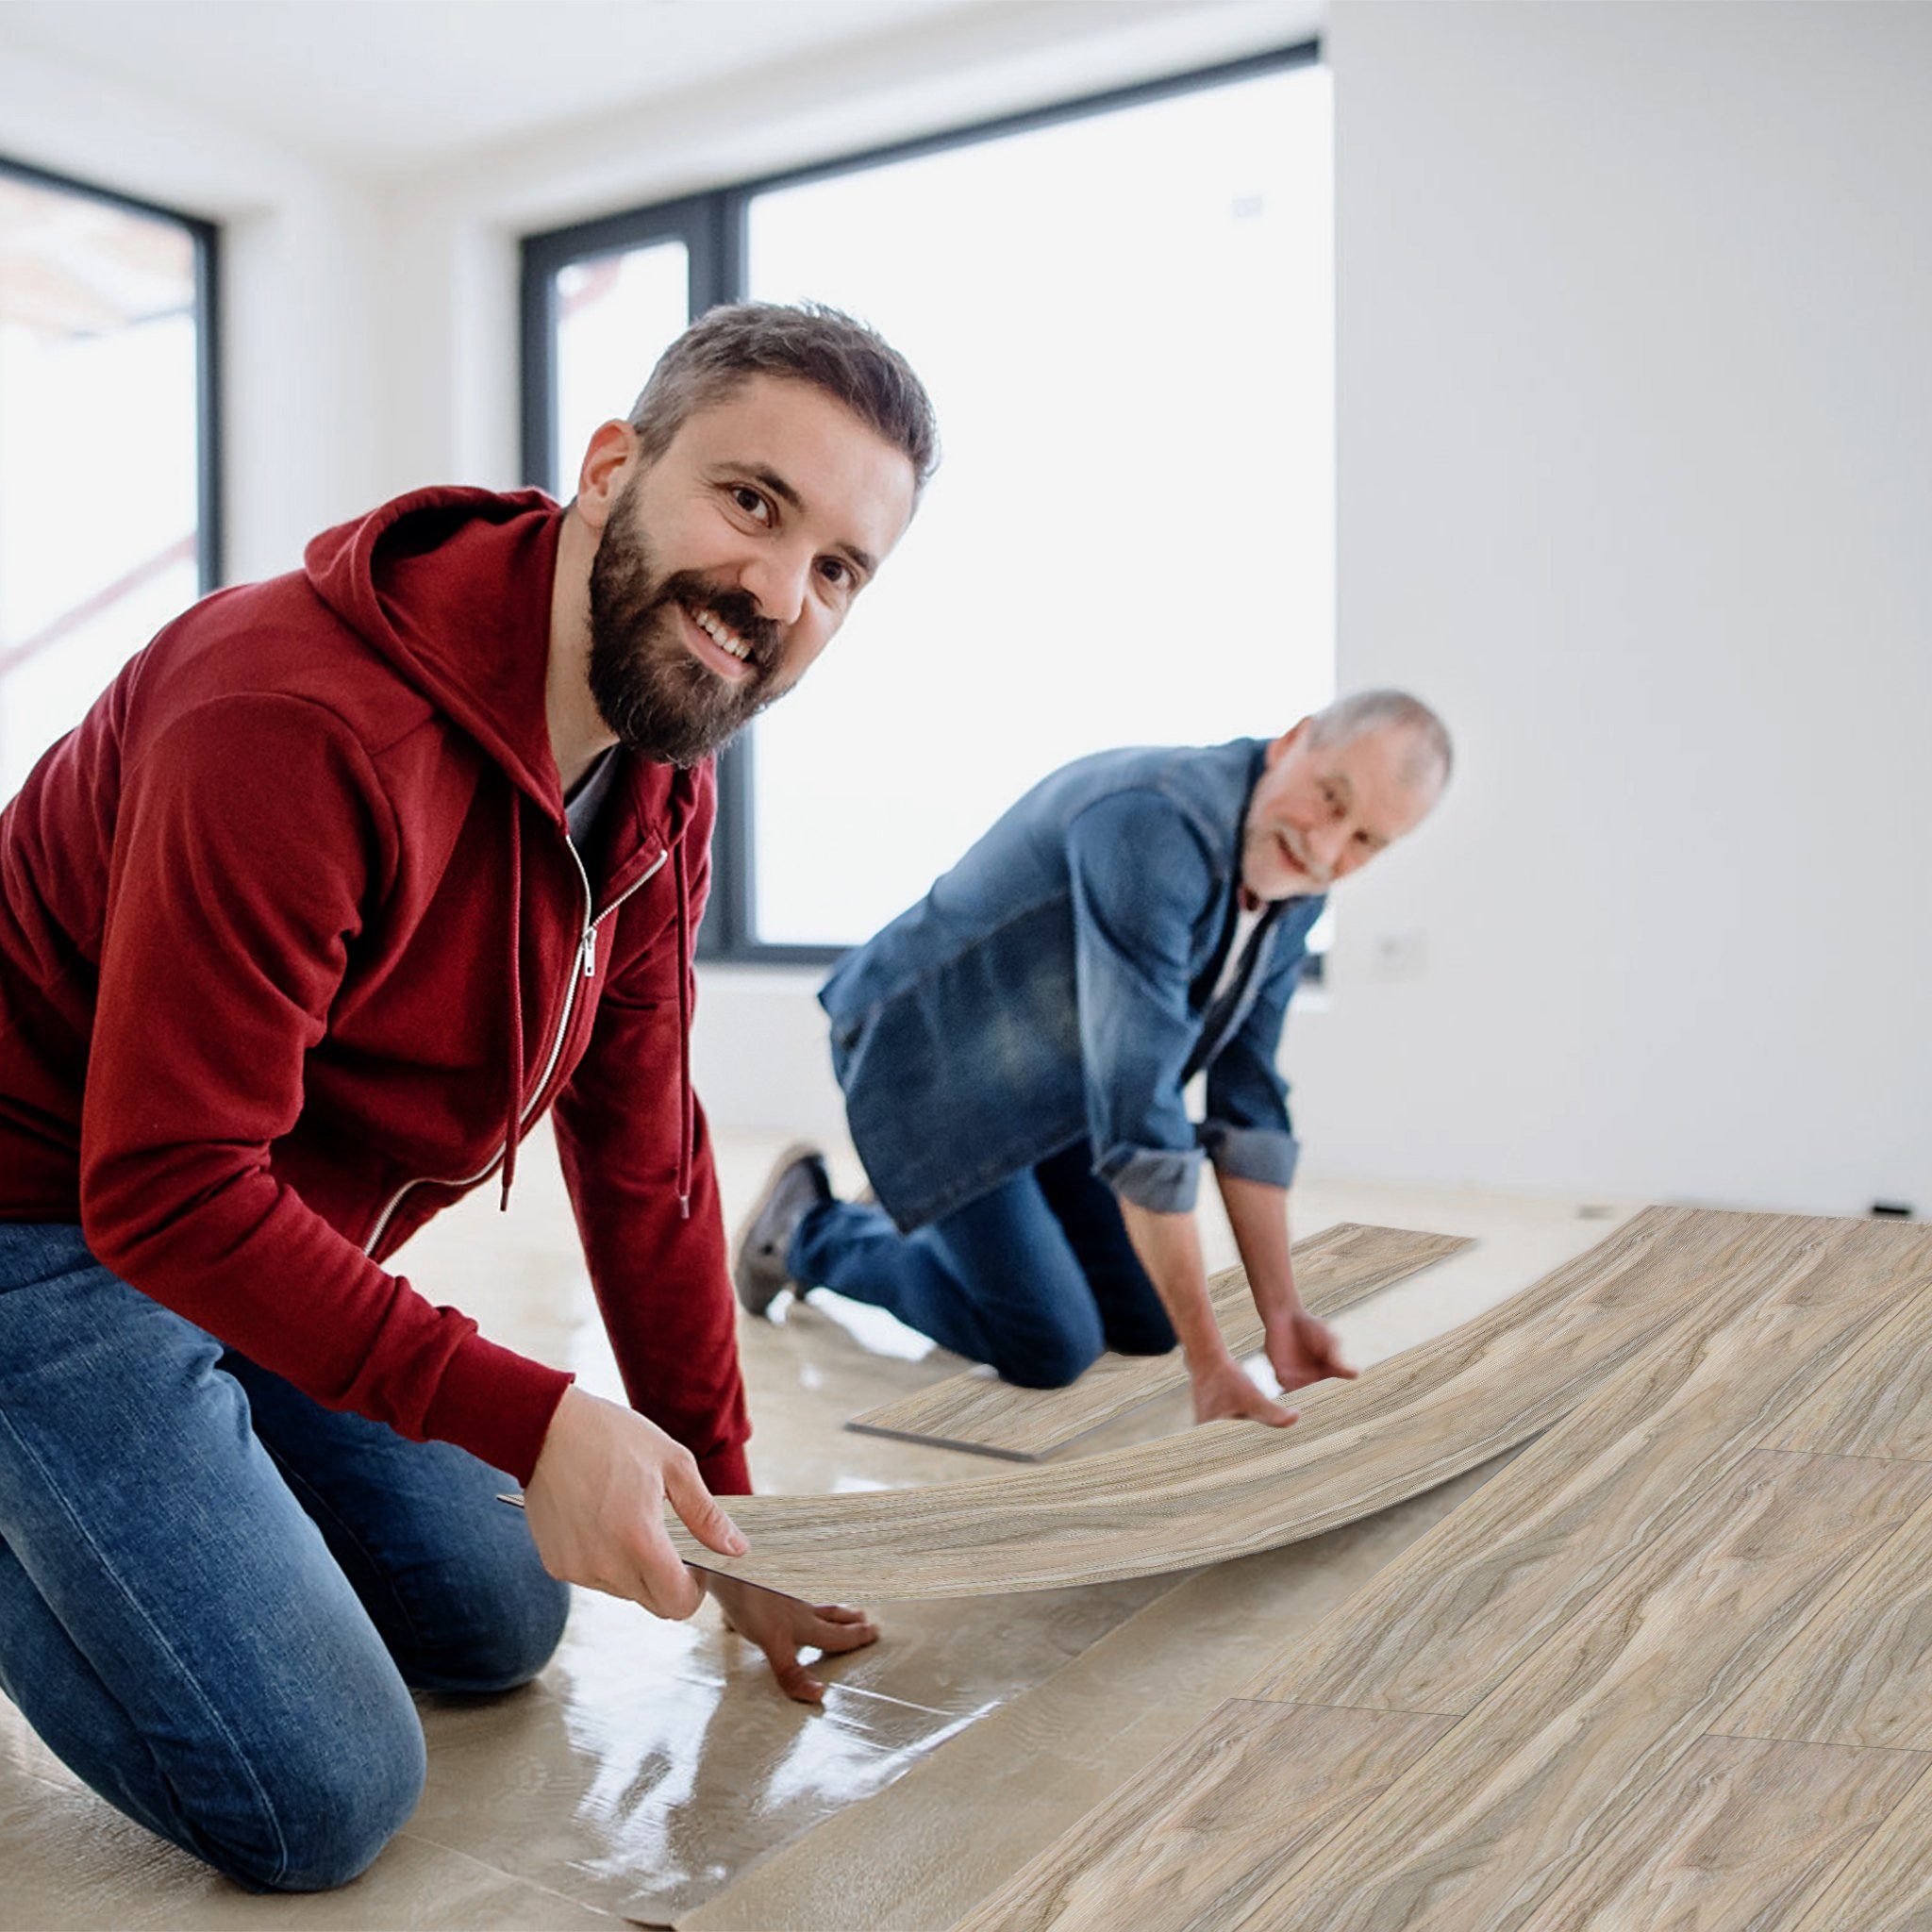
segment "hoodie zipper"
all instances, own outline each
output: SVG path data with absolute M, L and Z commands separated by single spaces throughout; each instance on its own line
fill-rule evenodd
M 587 872 L 574 843 L 566 840 L 566 846 L 577 870 L 583 892 L 585 921 L 577 950 L 577 965 L 567 980 L 563 1008 L 558 1031 L 538 1083 L 518 1116 L 519 1127 L 527 1120 L 545 1091 L 562 1050 L 574 1015 L 579 982 L 594 975 L 597 928 L 661 870 L 671 858 L 668 848 L 601 913 L 592 917 L 593 896 Z M 405 1197 L 416 1187 L 425 1185 L 469 1188 L 482 1181 L 495 1169 L 508 1150 L 506 1141 L 480 1171 L 459 1179 L 420 1175 L 403 1184 L 386 1202 L 361 1252 L 372 1255 Z

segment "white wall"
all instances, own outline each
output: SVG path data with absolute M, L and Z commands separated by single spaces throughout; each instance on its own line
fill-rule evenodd
M 1323 1169 L 1853 1211 L 1890 1195 L 1932 1212 L 1932 1041 L 1923 993 L 1932 957 L 1932 659 L 1925 634 L 1932 605 L 1932 8 L 1891 6 L 1343 4 L 1331 22 L 1339 145 L 1340 613 L 1343 684 L 1410 682 L 1439 701 L 1460 731 L 1464 768 L 1439 823 L 1345 893 L 1332 1011 L 1289 1042 L 1307 1132 Z M 1374 976 L 1378 935 L 1422 933 L 1427 964 L 1410 977 Z

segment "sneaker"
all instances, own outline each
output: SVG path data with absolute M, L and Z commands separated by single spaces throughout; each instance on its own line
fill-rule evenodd
M 798 1142 L 780 1153 L 758 1197 L 735 1234 L 732 1251 L 732 1276 L 739 1302 L 752 1315 L 764 1316 L 782 1291 L 799 1287 L 786 1267 L 786 1255 L 802 1217 L 811 1207 L 834 1198 L 823 1152 L 811 1143 Z

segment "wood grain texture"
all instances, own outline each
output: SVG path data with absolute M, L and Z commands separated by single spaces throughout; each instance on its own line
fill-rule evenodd
M 1269 1884 L 1274 1873 L 1378 1794 L 1454 1721 L 1407 1713 L 1358 1711 L 1230 1701 L 1176 1741 L 1041 1857 L 1034 1859 L 953 1929 L 958 1932 L 1168 1932 L 1222 1927 Z
M 1907 1305 L 1788 1420 L 1774 1446 L 1809 1453 L 1829 1453 L 1932 1460 L 1932 1324 L 1925 1321 L 1921 1307 Z M 1924 1228 L 1905 1228 L 1901 1232 L 1925 1234 Z
M 1738 1241 L 1668 1342 L 1649 1349 L 1584 1400 L 1502 1474 L 1340 1609 L 1262 1666 L 1245 1694 L 1376 1707 L 1463 1712 L 1651 1545 L 1694 1494 L 1737 1463 L 1906 1296 L 1932 1325 L 1932 1233 L 1883 1224 L 1763 1216 L 1753 1239 Z
M 1528 1922 L 1524 1932 L 1766 1932 L 1786 1925 L 1824 1892 L 1849 1857 L 1864 1844 L 1932 1763 L 1920 1755 L 1706 1736 L 1691 1745 Z
M 829 1932 L 829 1928 L 864 1927 L 866 1932 L 931 1932 L 953 1924 L 1237 1691 L 1280 1632 L 1317 1621 L 1507 1464 L 1513 1453 L 1410 1501 L 1312 1541 L 1195 1573 L 1038 1688 L 984 1717 L 874 1795 L 824 1821 L 807 1836 L 735 1877 L 722 1896 L 677 1924 L 678 1932 Z M 937 1603 L 928 1609 L 952 1614 L 962 1607 Z M 902 1612 L 891 1613 L 892 1648 Z
M 1917 1780 L 1907 1795 L 1824 1890 L 1823 1897 L 1801 1918 L 1789 1925 L 1789 1932 L 1932 1932 L 1932 1773 Z
M 914 1491 L 733 1499 L 732 1514 L 753 1545 L 745 1557 L 726 1559 L 702 1548 L 671 1518 L 666 1524 L 687 1561 L 802 1597 L 877 1601 L 1040 1589 L 1193 1566 L 1299 1541 L 1414 1495 L 1547 1428 L 1646 1344 L 1693 1315 L 1714 1286 L 1809 1225 L 1793 1219 L 1655 1208 L 1634 1218 L 1599 1245 L 1471 1323 L 1374 1367 L 1354 1382 L 1319 1384 L 1297 1393 L 1303 1420 L 1287 1431 L 1225 1421 L 1111 1454 Z
M 849 1420 L 848 1428 L 913 1440 L 1023 1461 L 1040 1460 L 1158 1396 L 1188 1386 L 1186 1363 L 1177 1351 L 1157 1357 L 1105 1354 L 1075 1383 L 1057 1390 L 1024 1389 L 1001 1381 L 990 1369 L 969 1371 Z M 1330 1316 L 1470 1245 L 1465 1238 L 1341 1223 L 1294 1243 L 1296 1284 L 1305 1304 L 1317 1315 Z M 1261 1348 L 1264 1334 L 1243 1270 L 1235 1267 L 1215 1275 L 1208 1288 L 1223 1337 L 1238 1359 Z
M 1926 1507 L 1889 1539 L 1831 1599 L 1822 1604 L 1713 1724 L 1712 1729 L 1735 1736 L 1932 1752 L 1932 1507 Z
M 1762 1655 L 1932 1493 L 1932 1466 L 1757 1451 L 1691 1502 L 1653 1549 L 1544 1644 L 1350 1823 L 1226 1923 L 1227 1932 L 1306 1923 L 1328 1932 L 1520 1931 L 1603 1839 L 1617 1828 L 1754 1673 Z

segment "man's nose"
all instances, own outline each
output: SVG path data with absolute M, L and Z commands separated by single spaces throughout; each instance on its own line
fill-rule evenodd
M 756 600 L 761 616 L 785 626 L 796 622 L 803 609 L 809 569 L 809 558 L 772 548 L 758 555 L 741 573 L 741 586 Z
M 1308 853 L 1330 877 L 1334 875 L 1347 849 L 1350 833 L 1347 824 L 1330 824 L 1318 827 L 1307 839 Z

